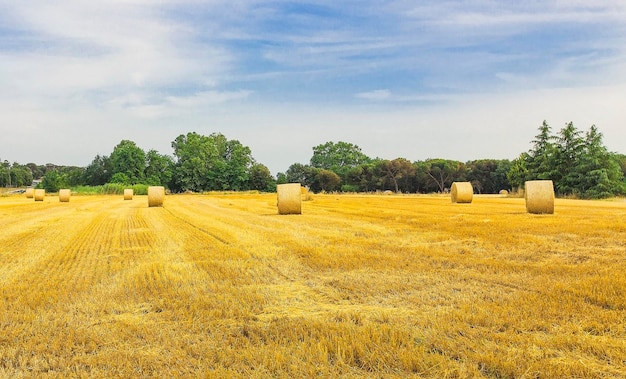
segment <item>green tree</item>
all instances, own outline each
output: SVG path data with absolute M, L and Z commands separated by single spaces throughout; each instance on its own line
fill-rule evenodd
M 593 125 L 585 135 L 584 144 L 584 152 L 581 156 L 576 168 L 578 181 L 577 180 L 576 192 L 583 198 L 604 198 L 623 193 L 624 191 L 624 176 L 616 156 L 608 151 L 602 142 L 602 134 L 598 131 L 597 126 Z
M 455 181 L 464 181 L 466 174 L 466 168 L 464 163 L 458 161 L 442 159 L 428 159 L 418 166 L 418 169 L 422 170 L 428 180 L 435 185 L 438 192 L 445 192 L 451 185 Z
M 341 184 L 341 178 L 334 172 L 330 170 L 323 169 L 319 169 L 316 173 L 314 182 L 311 186 L 311 189 L 315 192 L 323 191 L 326 192 L 334 191 L 338 190 Z
M 258 163 L 254 163 L 250 169 L 249 178 L 249 182 L 248 187 L 254 190 L 270 192 L 275 191 L 276 186 L 276 182 L 273 178 L 271 174 L 269 169 L 265 165 Z
M 390 183 L 396 193 L 400 192 L 401 186 L 404 192 L 409 192 L 409 186 L 412 178 L 415 177 L 415 168 L 411 162 L 403 158 L 397 158 L 393 160 L 381 160 L 376 163 L 376 171 L 382 186 L 385 187 L 386 183 Z
M 112 174 L 122 173 L 127 176 L 131 184 L 135 184 L 142 183 L 145 179 L 144 174 L 146 167 L 146 155 L 144 151 L 135 144 L 135 142 L 127 140 L 122 140 L 114 149 L 110 156 L 110 162 Z
M 348 173 L 350 170 L 360 165 L 372 161 L 369 157 L 362 153 L 361 149 L 356 145 L 350 143 L 339 141 L 341 142 L 329 142 L 313 147 L 313 155 L 310 161 L 310 165 L 315 168 L 329 170 L 334 172 L 339 175 L 342 181 L 346 181 Z
M 311 166 L 298 163 L 294 163 L 289 167 L 285 173 L 287 183 L 300 183 L 301 185 L 309 187 L 315 192 L 319 191 L 319 188 L 314 188 L 316 187 L 315 182 L 317 173 L 320 169 Z
M 85 168 L 83 180 L 85 184 L 93 186 L 102 185 L 106 183 L 110 180 L 112 175 L 110 161 L 109 157 L 107 156 L 96 155 L 96 156 L 89 165 Z
M 4 162 L 0 162 L 0 186 L 7 187 L 7 186 L 11 186 L 12 182 L 11 181 L 11 169 L 10 164 L 9 162 L 5 160 Z
M 551 176 L 557 193 L 562 194 L 576 194 L 578 191 L 579 183 L 581 179 L 578 167 L 583 155 L 585 152 L 585 142 L 580 131 L 575 128 L 572 122 L 571 122 L 559 131 L 557 138 L 557 145 L 555 151 L 555 162 L 554 169 Z
M 30 170 L 27 166 L 22 166 L 17 163 L 13 163 L 13 164 L 10 170 L 11 182 L 13 186 L 18 187 L 28 186 L 32 184 L 33 178 L 32 172 Z
M 556 162 L 558 154 L 557 145 L 555 145 L 555 138 L 551 133 L 551 128 L 544 119 L 542 126 L 539 129 L 539 133 L 532 142 L 533 146 L 526 157 L 526 168 L 528 171 L 529 175 L 527 180 L 540 180 L 551 179 L 554 177 L 556 168 Z
M 46 190 L 46 192 L 58 192 L 58 190 L 66 186 L 66 184 L 63 179 L 62 174 L 61 176 L 57 170 L 51 170 L 46 172 L 46 174 L 43 178 L 42 182 L 40 183 L 40 187 Z
M 507 173 L 507 179 L 510 184 L 512 188 L 519 189 L 524 187 L 524 183 L 528 180 L 530 180 L 530 174 L 527 167 L 527 164 L 530 159 L 529 153 L 522 153 L 519 157 L 513 160 L 509 170 Z
M 146 184 L 150 185 L 165 186 L 166 188 L 170 188 L 173 175 L 174 163 L 173 159 L 167 155 L 161 155 L 156 150 L 152 149 L 146 153 L 146 166 L 144 174 Z
M 248 188 L 249 170 L 253 162 L 250 149 L 236 140 L 229 140 L 221 134 L 215 133 L 208 136 L 204 136 L 191 131 L 185 135 L 178 136 L 172 143 L 176 160 L 174 171 L 174 182 L 177 190 L 205 191 L 210 190 L 240 190 Z

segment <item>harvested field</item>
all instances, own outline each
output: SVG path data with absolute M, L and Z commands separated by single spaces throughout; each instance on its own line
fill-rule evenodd
M 120 201 L 120 196 L 72 196 L 70 204 L 50 201 L 36 203 L 22 196 L 0 196 L 0 377 L 255 377 L 424 377 L 445 378 L 626 377 L 626 201 L 581 201 L 556 199 L 554 215 L 527 214 L 524 199 L 474 195 L 473 203 L 461 208 L 445 196 L 317 195 L 313 201 L 302 202 L 302 215 L 278 216 L 275 194 L 168 195 L 166 207 L 147 208 L 147 196 L 135 196 L 139 201 Z

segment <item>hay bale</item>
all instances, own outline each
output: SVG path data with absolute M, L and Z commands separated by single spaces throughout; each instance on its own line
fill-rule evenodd
M 34 200 L 37 201 L 44 201 L 45 193 L 45 189 L 35 189 L 34 192 Z
M 502 195 L 507 195 L 509 194 L 508 190 L 504 189 L 503 189 L 499 191 L 499 194 Z
M 165 190 L 163 186 L 148 186 L 148 207 L 158 207 L 163 206 L 165 195 Z
M 26 187 L 25 194 L 26 198 L 28 198 L 30 199 L 34 197 L 34 188 L 30 187 L 28 187 L 27 189 Z
M 60 189 L 59 192 L 59 201 L 62 202 L 69 202 L 70 200 L 71 194 L 71 190 L 69 189 Z
M 301 194 L 301 185 L 298 183 L 289 183 L 287 184 L 281 184 L 277 185 L 277 201 L 278 213 L 282 215 L 289 214 L 301 214 L 301 205 L 302 201 Z
M 453 182 L 451 188 L 451 201 L 454 203 L 471 203 L 473 199 L 473 185 L 469 182 Z
M 525 200 L 527 212 L 534 214 L 554 214 L 554 189 L 552 180 L 534 180 L 525 182 Z
M 301 195 L 302 201 L 311 201 L 312 199 L 312 197 L 311 192 L 310 192 L 308 187 L 302 186 L 301 189 Z
M 133 199 L 134 191 L 133 189 L 124 189 L 124 200 L 131 200 Z

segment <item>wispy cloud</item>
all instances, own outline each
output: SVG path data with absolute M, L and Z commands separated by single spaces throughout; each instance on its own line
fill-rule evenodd
M 501 135 L 503 117 L 492 118 L 487 111 L 496 100 L 503 114 L 536 113 L 538 118 L 565 118 L 563 110 L 593 104 L 587 111 L 605 123 L 623 116 L 612 96 L 624 98 L 622 83 L 626 82 L 626 4 L 620 0 L 519 2 L 435 0 L 347 1 L 314 0 L 303 3 L 284 0 L 118 0 L 103 2 L 33 0 L 26 2 L 3 2 L 0 9 L 0 151 L 20 160 L 25 147 L 18 145 L 58 141 L 50 130 L 61 126 L 71 129 L 85 152 L 106 152 L 109 147 L 102 144 L 136 135 L 150 128 L 159 128 L 170 139 L 189 128 L 203 129 L 207 123 L 228 135 L 230 131 L 244 141 L 248 136 L 260 151 L 269 146 L 268 153 L 289 143 L 265 135 L 280 135 L 279 130 L 297 130 L 301 135 L 289 137 L 300 144 L 294 151 L 309 151 L 312 144 L 329 140 L 359 138 L 359 144 L 381 147 L 374 154 L 385 156 L 383 149 L 396 150 L 398 142 L 381 143 L 383 134 L 394 140 L 405 133 L 418 139 L 417 125 L 436 125 L 442 133 L 453 133 L 457 126 L 443 127 L 445 123 L 467 125 L 449 114 L 463 114 L 495 135 Z M 598 88 L 608 89 L 603 105 L 584 97 L 585 93 L 601 94 Z M 476 114 L 463 107 L 470 99 L 483 99 L 473 107 L 484 110 Z M 354 125 L 367 125 L 373 132 L 365 134 Z M 52 152 L 63 151 L 61 140 Z M 331 126 L 315 128 L 314 123 L 326 123 Z

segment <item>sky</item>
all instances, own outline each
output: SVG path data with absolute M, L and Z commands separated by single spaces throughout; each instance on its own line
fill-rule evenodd
M 121 140 L 133 140 L 140 148 L 173 156 L 171 143 L 177 136 L 191 132 L 207 135 L 218 132 L 249 147 L 256 161 L 267 166 L 273 174 L 286 171 L 292 163 L 309 163 L 313 147 L 329 141 L 355 143 L 367 156 L 387 159 L 404 158 L 414 161 L 437 158 L 465 161 L 484 158 L 513 159 L 528 150 L 544 119 L 556 132 L 571 121 L 581 132 L 596 124 L 609 150 L 626 154 L 626 2 L 622 0 L 462 1 L 435 0 L 307 1 L 215 0 L 120 0 L 98 1 L 70 0 L 0 0 L 0 159 L 12 162 L 87 166 L 96 155 L 109 155 Z

